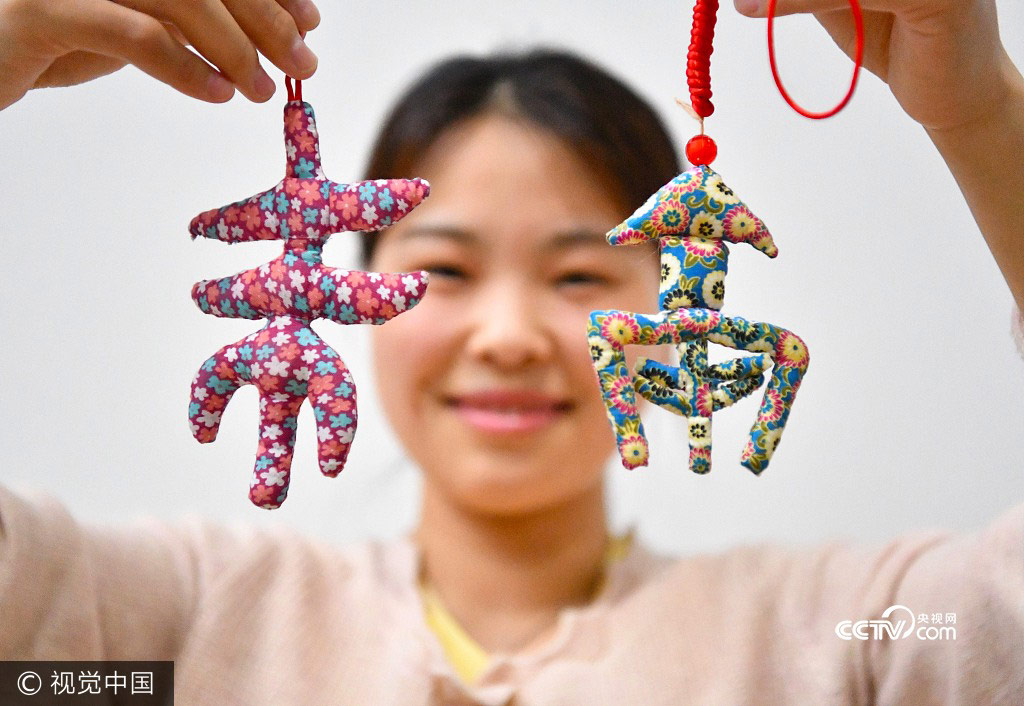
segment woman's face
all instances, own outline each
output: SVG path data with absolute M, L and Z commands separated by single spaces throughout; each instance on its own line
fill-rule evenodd
M 428 293 L 417 307 L 373 330 L 374 363 L 382 404 L 399 438 L 432 485 L 454 502 L 478 512 L 507 515 L 536 511 L 593 490 L 615 445 L 589 354 L 585 327 L 591 310 L 612 308 L 641 312 L 657 312 L 658 252 L 650 246 L 611 247 L 602 236 L 633 208 L 617 203 L 611 192 L 578 155 L 542 129 L 498 115 L 484 115 L 457 125 L 440 138 L 413 171 L 431 183 L 431 195 L 415 212 L 382 234 L 371 268 L 380 272 L 429 271 Z

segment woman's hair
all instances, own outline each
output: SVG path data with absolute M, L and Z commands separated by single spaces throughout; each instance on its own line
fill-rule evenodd
M 629 87 L 594 64 L 565 51 L 540 49 L 521 54 L 502 54 L 483 58 L 463 56 L 447 59 L 426 72 L 396 102 L 385 121 L 372 150 L 365 179 L 410 176 L 429 148 L 448 130 L 461 121 L 490 112 L 525 120 L 557 137 L 582 158 L 611 188 L 628 212 L 642 204 L 655 191 L 681 171 L 675 148 L 660 118 L 649 105 Z M 365 266 L 371 261 L 378 236 L 376 232 L 362 233 L 361 256 Z

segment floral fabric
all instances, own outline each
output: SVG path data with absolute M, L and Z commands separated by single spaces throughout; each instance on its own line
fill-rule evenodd
M 266 509 L 278 508 L 287 496 L 298 412 L 307 397 L 316 415 L 319 467 L 326 476 L 336 476 L 344 466 L 356 428 L 356 387 L 340 356 L 315 333 L 310 322 L 321 317 L 343 324 L 382 324 L 416 305 L 426 292 L 427 272 L 377 273 L 331 268 L 322 263 L 322 246 L 332 234 L 343 231 L 379 230 L 403 218 L 429 194 L 429 185 L 421 179 L 388 179 L 341 185 L 327 179 L 322 170 L 314 115 L 310 104 L 294 100 L 285 106 L 286 177 L 273 188 L 244 200 L 199 214 L 189 225 L 193 239 L 200 236 L 233 243 L 273 239 L 284 240 L 284 252 L 272 262 L 228 277 L 200 281 L 193 286 L 192 298 L 204 313 L 221 317 L 269 320 L 263 329 L 223 348 L 203 363 L 193 380 L 188 414 L 191 433 L 202 444 L 216 440 L 222 413 L 237 388 L 251 383 L 260 390 L 259 444 L 249 495 L 253 504 Z
M 647 464 L 649 448 L 636 403 L 636 393 L 662 407 L 687 418 L 690 469 L 698 474 L 710 472 L 712 414 L 759 389 L 771 368 L 760 410 L 741 456 L 741 464 L 759 475 L 767 466 L 777 446 L 809 359 L 806 344 L 794 333 L 778 326 L 722 315 L 729 250 L 725 242 L 749 244 L 772 258 L 778 250 L 764 223 L 744 205 L 716 172 L 702 164 L 683 173 L 661 188 L 629 218 L 606 235 L 611 245 L 631 245 L 658 239 L 661 256 L 660 313 L 650 315 L 609 310 L 591 312 L 587 340 L 623 465 L 631 469 Z M 679 355 L 678 367 L 640 358 L 631 373 L 625 361 L 625 345 L 656 345 L 674 343 Z M 758 354 L 717 364 L 707 363 L 707 341 Z

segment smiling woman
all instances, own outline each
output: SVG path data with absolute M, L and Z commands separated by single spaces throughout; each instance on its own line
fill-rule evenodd
M 559 605 L 589 602 L 601 578 L 601 556 L 608 545 L 604 506 L 603 469 L 614 447 L 595 378 L 585 332 L 590 311 L 601 308 L 657 310 L 658 253 L 655 247 L 611 249 L 604 236 L 652 188 L 679 172 L 671 141 L 656 114 L 626 86 L 585 61 L 563 53 L 538 51 L 527 55 L 451 60 L 437 67 L 406 93 L 385 123 L 367 171 L 370 177 L 404 170 L 430 180 L 433 191 L 427 212 L 379 235 L 364 234 L 364 263 L 372 269 L 407 268 L 427 270 L 431 279 L 422 314 L 373 332 L 375 365 L 382 404 L 401 441 L 424 474 L 424 499 L 417 541 L 422 550 L 421 580 L 436 589 L 434 606 L 447 604 L 484 650 L 509 652 L 541 639 L 555 625 Z M 530 564 L 548 566 L 544 572 L 521 570 Z
M 421 176 L 432 182 L 432 197 L 401 223 L 363 242 L 367 267 L 430 272 L 429 292 L 414 310 L 373 331 L 373 355 L 384 410 L 423 476 L 422 514 L 413 534 L 338 548 L 277 526 L 239 528 L 206 522 L 146 523 L 118 530 L 80 523 L 57 501 L 0 487 L 0 660 L 174 660 L 175 699 L 182 704 L 300 705 L 325 703 L 487 706 L 706 704 L 1024 703 L 1024 666 L 1021 662 L 1024 505 L 1018 505 L 971 534 L 918 532 L 866 547 L 833 542 L 803 549 L 763 545 L 681 557 L 659 555 L 631 536 L 609 537 L 602 470 L 615 450 L 591 361 L 611 358 L 615 341 L 634 341 L 633 321 L 607 316 L 601 336 L 586 337 L 591 310 L 656 311 L 660 282 L 680 277 L 672 260 L 660 263 L 655 244 L 610 248 L 602 235 L 679 171 L 671 142 L 653 112 L 631 90 L 599 68 L 563 52 L 538 52 L 521 55 L 453 59 L 430 71 L 401 98 L 380 132 L 368 177 Z M 958 179 L 1012 291 L 1024 305 L 1021 233 L 1024 175 L 1006 167 L 1005 155 L 1024 153 L 1024 80 L 1011 64 L 986 61 L 1000 52 L 992 0 L 871 0 L 876 22 L 867 23 L 896 97 L 918 119 L 943 116 L 928 132 Z M 125 13 L 109 0 L 0 0 L 0 106 L 62 62 L 53 35 L 92 44 L 81 25 L 53 20 L 54 9 L 97 11 L 90 26 L 116 32 Z M 238 18 L 238 31 L 276 7 L 303 16 L 301 0 L 206 0 L 188 7 Z M 257 64 L 249 61 L 232 78 L 246 95 L 259 97 Z M 847 0 L 780 0 L 780 12 L 826 10 Z M 254 45 L 275 57 L 299 35 L 289 19 L 279 43 Z M 609 395 L 619 411 L 633 412 L 627 379 Z M 721 300 L 724 283 L 708 280 L 698 293 L 706 301 Z M 871 199 L 879 183 L 848 180 L 842 186 Z M 158 42 L 186 60 L 155 16 Z M 783 415 L 784 400 L 767 396 L 762 415 Z M 694 220 L 691 235 L 721 236 L 712 225 Z M 909 616 L 924 628 L 913 632 L 886 623 Z M 338 284 L 353 309 L 370 302 Z M 10 276 L 29 292 L 35 285 L 15 266 Z M 701 532 L 694 518 L 679 518 L 678 531 Z M 221 25 L 187 22 L 209 38 Z M 794 343 L 785 355 L 798 364 L 807 351 Z M 132 5 L 166 10 L 167 2 L 137 1 Z M 0 703 L 9 686 L 0 663 Z M 144 468 L 131 483 L 146 486 Z M 45 463 L 30 471 L 45 479 Z
M 473 506 L 504 513 L 531 511 L 561 503 L 599 482 L 606 455 L 612 450 L 585 337 L 587 317 L 596 308 L 619 306 L 639 311 L 657 310 L 657 258 L 649 249 L 614 249 L 602 237 L 621 215 L 617 197 L 595 180 L 583 159 L 546 130 L 495 112 L 464 120 L 440 137 L 414 168 L 435 185 L 431 207 L 423 217 L 391 228 L 377 243 L 371 267 L 425 269 L 432 275 L 426 312 L 401 325 L 382 327 L 373 336 L 382 402 L 401 439 L 429 477 L 471 493 Z M 409 363 L 404 351 L 417 350 Z
M 563 53 L 538 51 L 526 55 L 452 59 L 435 68 L 405 94 L 384 124 L 367 170 L 370 177 L 404 170 L 423 174 L 435 186 L 428 213 L 381 234 L 364 234 L 363 253 L 367 266 L 425 268 L 431 275 L 428 310 L 405 324 L 374 332 L 374 346 L 381 396 L 390 420 L 428 480 L 428 498 L 443 487 L 455 494 L 437 497 L 504 516 L 535 512 L 587 497 L 588 513 L 601 511 L 600 472 L 612 448 L 584 334 L 589 311 L 614 304 L 642 311 L 656 308 L 657 251 L 653 248 L 617 249 L 608 247 L 604 235 L 647 191 L 679 171 L 672 143 L 656 114 L 625 85 L 585 61 Z M 418 352 L 412 365 L 403 352 L 412 349 Z

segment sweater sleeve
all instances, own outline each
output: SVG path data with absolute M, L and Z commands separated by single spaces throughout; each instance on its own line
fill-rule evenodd
M 904 621 L 904 627 L 895 638 L 865 640 L 869 682 L 875 683 L 876 703 L 981 704 L 1024 703 L 1024 503 L 1008 511 L 981 530 L 968 534 L 950 535 L 924 545 L 905 566 L 894 585 L 890 605 L 900 606 L 889 615 L 891 622 Z M 859 616 L 878 619 L 881 615 Z
M 172 526 L 149 520 L 113 530 L 78 523 L 59 502 L 46 495 L 12 491 L 0 485 L 0 626 L 0 660 L 46 659 L 51 660 L 172 660 L 184 642 L 197 598 L 201 566 L 195 547 L 202 546 L 204 529 L 197 525 Z
M 1024 703 L 1024 503 L 1013 508 L 979 531 L 959 536 L 953 535 L 929 545 L 909 563 L 892 596 L 893 605 L 906 606 L 913 614 L 897 609 L 891 616 L 893 620 L 900 616 L 914 623 L 907 637 L 869 643 L 868 652 L 879 703 L 978 703 L 995 704 Z M 1013 306 L 1011 330 L 1020 354 L 1024 357 L 1024 315 Z
M 907 637 L 866 643 L 871 680 L 877 687 L 877 703 L 978 703 L 995 704 L 1024 703 L 1024 504 L 1016 506 L 979 531 L 962 535 L 953 535 L 928 544 L 908 563 L 893 593 L 892 604 L 908 607 L 909 612 L 897 609 L 890 617 L 914 622 Z M 1024 315 L 1013 306 L 1011 330 L 1019 352 L 1024 358 Z

